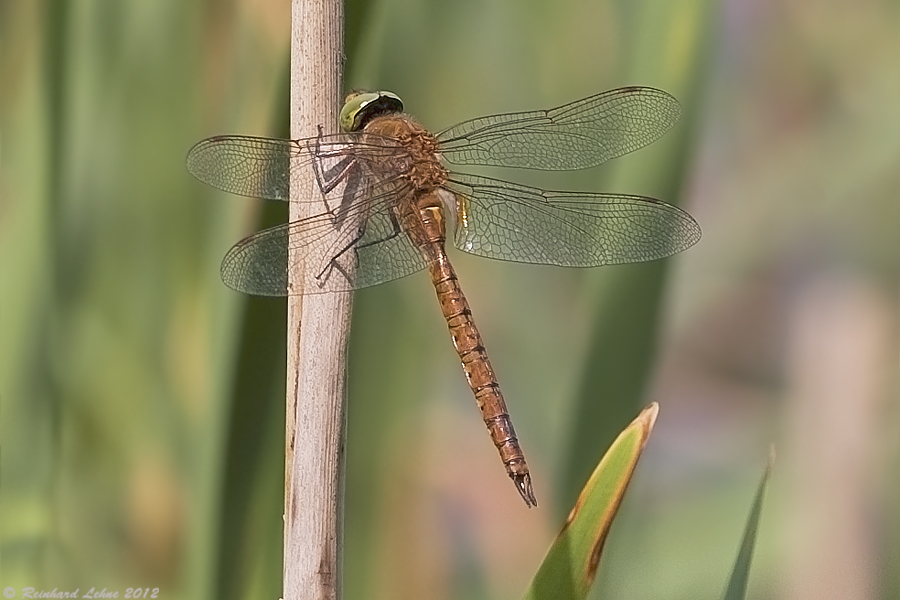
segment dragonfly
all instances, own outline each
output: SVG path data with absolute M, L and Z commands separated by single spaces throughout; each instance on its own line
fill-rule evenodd
M 450 223 L 453 244 L 463 252 L 499 260 L 573 267 L 587 267 L 658 260 L 695 245 L 701 235 L 698 224 L 686 211 L 650 197 L 613 193 L 550 191 L 451 170 L 447 164 L 522 168 L 553 171 L 589 168 L 638 149 L 661 137 L 680 118 L 680 104 L 667 92 L 647 87 L 624 87 L 603 92 L 553 109 L 499 114 L 464 121 L 434 135 L 403 111 L 402 99 L 388 91 L 350 93 L 340 113 L 340 132 L 293 140 L 233 135 L 216 136 L 200 141 L 188 152 L 187 168 L 197 179 L 232 194 L 289 202 L 291 178 L 315 178 L 319 193 L 303 201 L 319 203 L 314 215 L 257 232 L 231 247 L 221 265 L 222 280 L 232 289 L 251 294 L 272 296 L 347 292 L 391 281 L 427 268 L 455 348 L 485 424 L 510 478 L 527 506 L 537 506 L 530 472 L 484 344 L 445 247 Z

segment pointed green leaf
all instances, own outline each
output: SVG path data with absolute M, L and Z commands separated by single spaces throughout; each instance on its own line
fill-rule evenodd
M 629 482 L 655 422 L 659 406 L 653 402 L 619 435 L 598 465 L 581 492 L 562 529 L 551 547 L 525 595 L 525 600 L 554 599 L 562 598 L 577 600 L 586 597 L 594 580 L 602 549 L 613 520 L 620 506 Z
M 774 447 L 770 453 L 768 461 L 759 485 L 755 499 L 745 529 L 743 538 L 727 589 L 724 595 L 724 600 L 742 600 L 746 597 L 746 593 L 752 556 L 758 529 L 764 495 L 775 457 Z

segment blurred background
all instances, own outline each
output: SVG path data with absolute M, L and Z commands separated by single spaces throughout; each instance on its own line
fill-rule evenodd
M 346 6 L 346 88 L 392 89 L 423 124 L 436 130 L 482 114 L 552 107 L 623 84 L 660 87 L 680 98 L 686 114 L 678 126 L 653 146 L 589 171 L 559 174 L 493 171 L 494 175 L 552 189 L 604 190 L 649 195 L 686 207 L 705 230 L 700 244 L 673 259 L 649 264 L 580 270 L 510 264 L 452 254 L 532 467 L 540 508 L 527 510 L 502 470 L 459 367 L 427 277 L 423 274 L 357 293 L 351 342 L 345 567 L 347 599 L 499 599 L 520 597 L 592 468 L 615 436 L 650 401 L 660 402 L 660 418 L 606 547 L 593 597 L 692 599 L 721 595 L 770 444 L 779 451 L 752 571 L 750 598 L 862 600 L 900 598 L 900 345 L 897 340 L 900 251 L 900 4 L 890 0 L 676 0 L 516 2 L 349 1 Z M 183 157 L 194 142 L 217 133 L 285 136 L 288 116 L 289 1 L 285 0 L 15 0 L 0 4 L 0 437 L 0 581 L 5 586 L 66 590 L 156 588 L 169 599 L 279 598 L 281 581 L 285 302 L 233 294 L 218 280 L 220 258 L 242 236 L 286 218 L 286 206 L 217 193 L 188 176 Z

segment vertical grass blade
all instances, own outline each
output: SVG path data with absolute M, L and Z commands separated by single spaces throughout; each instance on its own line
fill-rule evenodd
M 755 546 L 759 523 L 761 515 L 764 496 L 775 458 L 774 447 L 770 453 L 767 464 L 762 477 L 746 524 L 742 541 L 729 582 L 722 600 L 743 600 L 746 596 L 753 551 Z
M 659 320 L 670 259 L 646 264 L 604 268 L 596 277 L 600 283 L 596 300 L 597 310 L 584 372 L 571 417 L 572 426 L 569 449 L 564 458 L 559 485 L 562 506 L 567 506 L 592 466 L 588 458 L 599 453 L 635 409 L 645 403 L 645 388 L 655 357 Z M 682 120 L 662 139 L 632 156 L 615 161 L 605 170 L 603 188 L 612 191 L 645 194 L 678 205 L 686 171 L 692 156 L 694 125 L 699 109 L 706 55 L 717 5 L 713 0 L 649 0 L 638 4 L 618 3 L 618 28 L 622 32 L 624 64 L 620 66 L 622 83 L 658 87 L 674 95 L 682 104 Z

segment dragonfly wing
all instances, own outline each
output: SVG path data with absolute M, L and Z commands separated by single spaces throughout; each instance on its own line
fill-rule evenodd
M 255 295 L 278 296 L 350 291 L 379 284 L 411 274 L 427 266 L 425 258 L 404 233 L 398 230 L 391 213 L 392 197 L 398 190 L 394 187 L 369 200 L 352 205 L 341 215 L 329 212 L 261 231 L 239 242 L 225 256 L 221 269 L 223 281 L 232 289 Z M 292 287 L 287 274 L 294 269 L 304 277 Z
M 438 137 L 443 157 L 450 162 L 457 164 L 513 167 L 543 170 L 567 170 L 591 167 L 638 149 L 656 140 L 672 127 L 680 116 L 680 105 L 676 99 L 664 91 L 645 87 L 627 87 L 607 91 L 554 109 L 495 115 L 463 122 L 440 133 Z
M 457 196 L 459 217 L 455 234 L 455 245 L 461 250 L 480 256 L 509 261 L 577 267 L 585 267 L 647 261 L 669 256 L 690 247 L 700 239 L 700 227 L 688 213 L 676 207 L 648 197 L 614 194 L 547 191 L 493 179 L 454 173 L 446 187 Z
M 412 242 L 407 234 L 400 229 L 385 205 L 369 216 L 364 235 L 355 247 L 356 271 L 354 290 L 372 286 L 404 277 L 424 269 L 428 263 L 424 255 Z
M 289 189 L 292 172 L 301 177 L 316 177 L 325 196 L 354 162 L 376 162 L 383 165 L 388 159 L 396 155 L 405 156 L 405 152 L 394 140 L 361 132 L 331 135 L 297 140 L 280 139 L 233 135 L 216 136 L 202 140 L 189 151 L 186 161 L 188 170 L 199 180 L 221 190 L 239 195 L 285 201 L 289 200 Z

